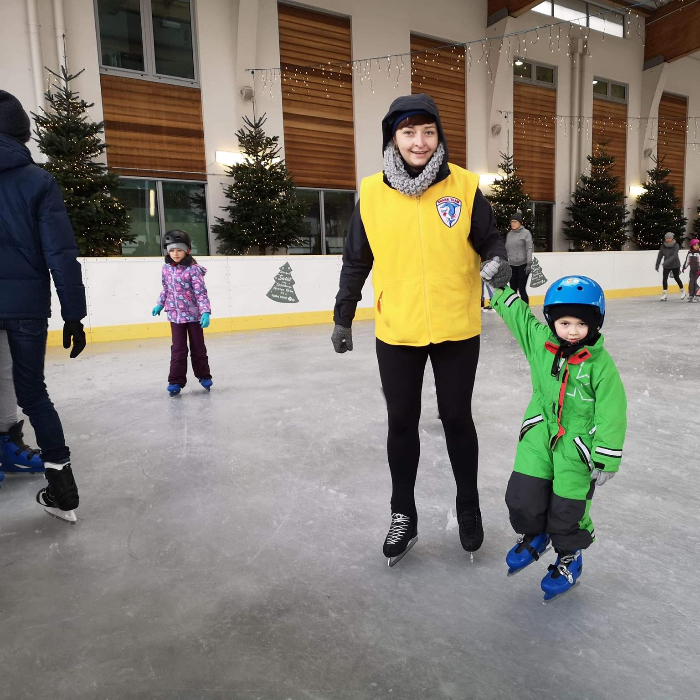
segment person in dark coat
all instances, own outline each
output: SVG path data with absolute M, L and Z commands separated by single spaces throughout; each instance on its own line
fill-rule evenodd
M 30 119 L 16 97 L 0 89 L 0 330 L 6 330 L 13 366 L 13 377 L 18 403 L 31 422 L 45 464 L 48 486 L 37 493 L 37 501 L 51 514 L 71 522 L 77 520 L 73 511 L 79 504 L 78 492 L 72 472 L 69 449 L 66 444 L 60 419 L 49 397 L 44 380 L 44 368 L 51 297 L 50 278 L 54 281 L 64 322 L 63 348 L 72 348 L 70 358 L 78 357 L 87 343 L 81 320 L 87 315 L 85 294 L 75 238 L 58 184 L 51 174 L 34 163 L 26 144 L 30 138 Z

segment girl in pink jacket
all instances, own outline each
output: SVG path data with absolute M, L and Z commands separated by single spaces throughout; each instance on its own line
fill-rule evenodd
M 198 264 L 190 254 L 191 248 L 191 238 L 186 232 L 179 230 L 171 230 L 166 233 L 163 245 L 167 252 L 162 272 L 162 280 L 163 288 L 157 304 L 152 311 L 152 315 L 157 316 L 165 307 L 171 326 L 172 338 L 170 370 L 167 389 L 171 396 L 177 395 L 186 384 L 188 345 L 188 337 L 193 371 L 202 386 L 209 392 L 213 383 L 209 366 L 203 331 L 209 325 L 211 309 L 204 279 L 207 270 Z

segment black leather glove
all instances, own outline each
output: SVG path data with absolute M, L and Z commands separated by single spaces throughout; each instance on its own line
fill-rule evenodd
M 352 329 L 336 324 L 331 337 L 332 343 L 334 348 L 337 353 L 344 353 L 347 351 L 353 351 Z
M 67 349 L 73 346 L 70 354 L 70 358 L 75 358 L 86 348 L 86 336 L 83 328 L 83 324 L 79 321 L 65 321 L 63 331 L 63 347 Z

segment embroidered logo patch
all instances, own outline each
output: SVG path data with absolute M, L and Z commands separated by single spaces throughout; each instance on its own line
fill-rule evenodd
M 449 228 L 452 228 L 458 221 L 460 217 L 462 206 L 462 202 L 457 198 L 446 196 L 437 200 L 436 204 L 437 210 L 443 223 Z

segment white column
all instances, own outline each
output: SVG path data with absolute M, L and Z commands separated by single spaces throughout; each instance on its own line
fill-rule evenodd
M 59 70 L 64 63 L 64 37 L 66 33 L 63 4 L 63 0 L 53 0 L 54 20 L 56 36 L 56 46 Z
M 31 60 L 36 109 L 38 114 L 45 104 L 44 98 L 43 73 L 43 64 L 40 39 L 40 28 L 38 19 L 37 0 L 26 0 L 29 33 Z

